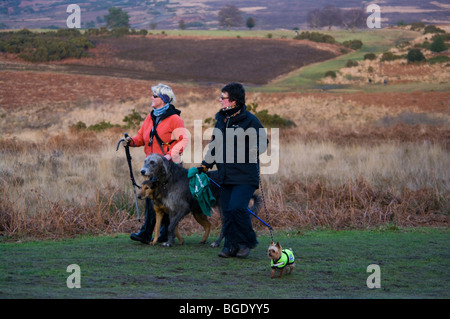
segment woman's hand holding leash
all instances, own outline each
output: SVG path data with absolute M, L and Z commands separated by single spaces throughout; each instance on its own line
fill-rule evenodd
M 129 169 L 130 174 L 130 178 L 132 183 L 134 195 L 135 205 L 138 220 L 140 223 L 140 216 L 135 187 L 141 188 L 140 187 L 140 186 L 136 184 L 133 173 L 131 161 L 132 159 L 129 150 L 129 145 L 132 140 L 132 138 L 126 133 L 125 133 L 123 138 L 119 141 L 116 150 L 117 151 L 121 142 L 125 148 L 125 152 Z

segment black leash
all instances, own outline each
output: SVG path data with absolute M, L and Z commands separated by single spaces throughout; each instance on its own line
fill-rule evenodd
M 125 147 L 125 151 L 128 165 L 130 174 L 130 178 L 132 182 L 133 189 L 135 202 L 135 206 L 137 214 L 138 220 L 140 223 L 140 215 L 138 205 L 136 192 L 135 187 L 141 188 L 140 186 L 136 184 L 133 173 L 132 166 L 131 162 L 132 158 L 130 154 L 129 147 L 127 144 Z M 120 139 L 118 143 L 116 149 L 116 153 L 118 150 L 121 142 L 124 142 L 127 137 L 128 139 L 128 135 L 129 134 L 125 133 L 124 138 Z
M 266 226 L 269 228 L 271 235 L 272 233 L 272 227 L 267 223 L 259 217 L 247 207 L 247 210 L 256 218 L 260 221 Z M 221 186 L 208 176 L 209 180 L 215 184 L 218 188 L 221 188 Z M 273 240 L 273 235 L 272 238 Z

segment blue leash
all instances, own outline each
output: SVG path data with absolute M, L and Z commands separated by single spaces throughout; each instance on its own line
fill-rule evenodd
M 247 210 L 256 218 L 260 221 L 271 230 L 273 230 L 273 228 L 260 218 L 247 207 Z M 209 180 L 215 184 L 218 188 L 220 188 L 222 187 L 218 184 L 212 179 L 208 176 Z

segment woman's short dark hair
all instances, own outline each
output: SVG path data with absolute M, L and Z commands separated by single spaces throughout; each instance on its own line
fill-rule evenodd
M 241 106 L 245 105 L 245 90 L 242 84 L 237 82 L 233 82 L 224 86 L 221 91 L 223 92 L 227 92 L 228 93 L 229 101 L 236 101 L 236 106 Z

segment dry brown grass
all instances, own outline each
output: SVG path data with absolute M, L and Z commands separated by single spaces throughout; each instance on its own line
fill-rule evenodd
M 276 229 L 322 227 L 335 229 L 376 227 L 389 222 L 399 226 L 444 226 L 448 224 L 450 178 L 447 168 L 450 164 L 448 151 L 439 144 L 427 144 L 386 142 L 377 146 L 369 145 L 340 145 L 333 142 L 305 141 L 298 138 L 282 144 L 283 152 L 280 159 L 280 171 L 274 175 L 263 176 L 263 183 L 269 215 L 268 219 L 264 210 L 259 213 L 263 219 L 267 219 Z M 113 131 L 94 135 L 85 133 L 69 135 L 63 133 L 35 142 L 2 139 L 1 143 L 0 216 L 1 233 L 11 238 L 58 238 L 84 234 L 131 232 L 140 228 L 135 216 L 130 215 L 134 206 L 123 149 L 116 153 L 114 137 L 119 133 Z M 186 233 L 202 231 L 192 218 L 187 218 L 181 223 L 180 231 Z M 139 169 L 144 157 L 140 149 L 132 150 L 135 174 Z M 213 228 L 218 230 L 220 226 L 218 214 L 213 214 Z M 261 231 L 265 230 L 255 219 L 254 225 Z
M 391 224 L 401 227 L 418 226 L 447 226 L 449 221 L 448 211 L 450 207 L 448 201 L 431 188 L 414 191 L 407 188 L 398 195 L 387 189 L 376 189 L 367 181 L 361 178 L 355 181 L 351 181 L 335 187 L 328 186 L 323 182 L 317 181 L 310 183 L 304 183 L 297 180 L 285 179 L 280 181 L 278 187 L 267 186 L 270 190 L 268 198 L 269 214 L 272 225 L 279 229 L 323 227 L 333 229 L 362 229 L 378 227 L 382 225 Z

